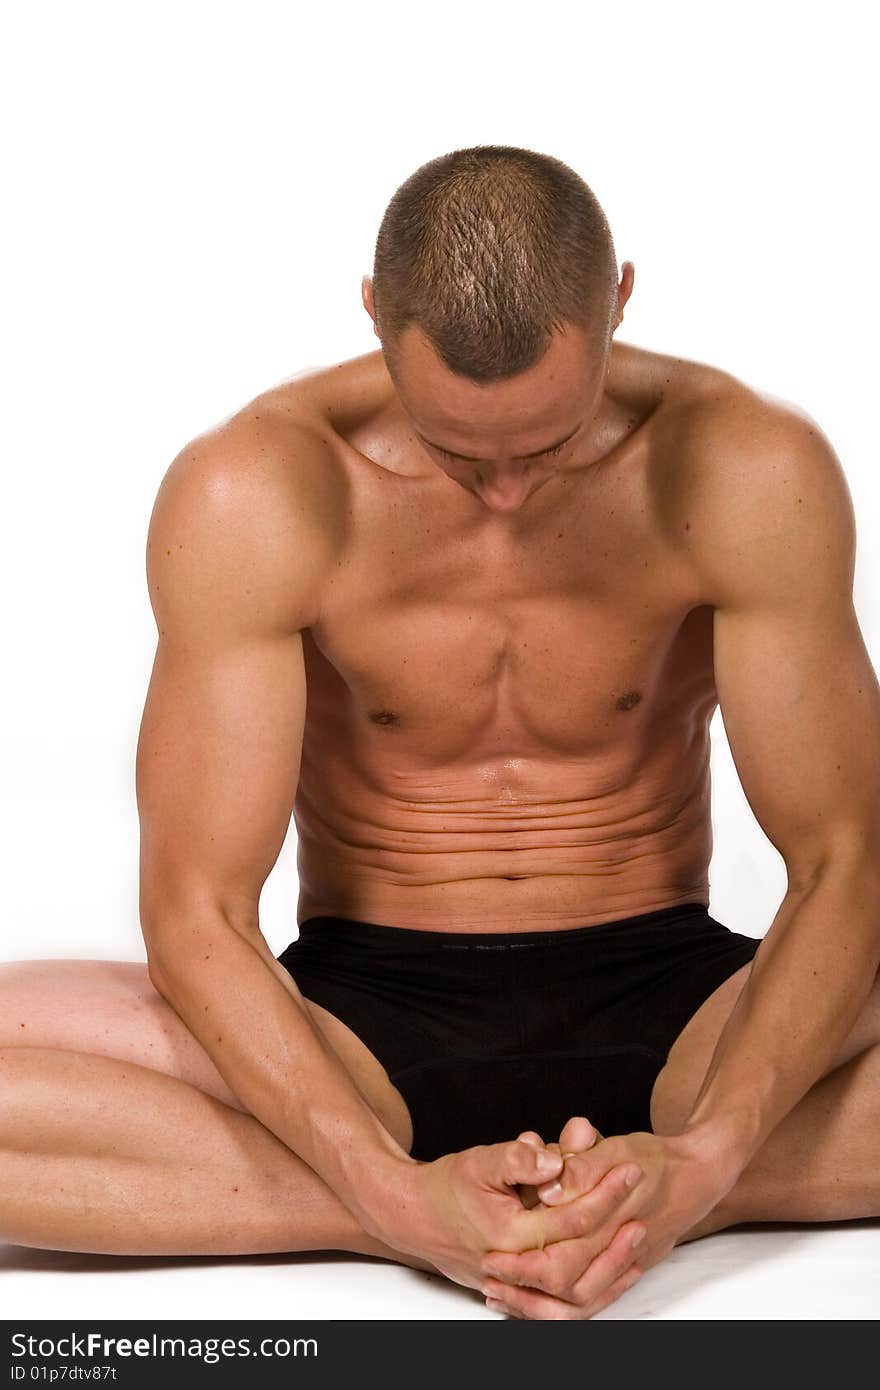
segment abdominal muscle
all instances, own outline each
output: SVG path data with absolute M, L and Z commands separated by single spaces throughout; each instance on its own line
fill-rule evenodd
M 708 867 L 712 849 L 708 732 L 704 724 L 702 737 L 670 736 L 652 745 L 651 757 L 636 768 L 535 757 L 496 757 L 431 771 L 376 758 L 370 769 L 351 749 L 305 746 L 296 807 L 300 893 L 298 921 L 315 916 L 335 916 L 405 928 L 454 932 L 559 930 L 599 924 L 687 902 L 708 902 Z

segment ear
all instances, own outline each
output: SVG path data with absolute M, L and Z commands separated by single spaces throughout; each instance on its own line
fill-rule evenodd
M 629 299 L 632 292 L 634 281 L 634 264 L 629 261 L 624 261 L 621 268 L 621 280 L 618 291 L 618 313 L 617 326 L 623 321 L 625 306 Z
M 362 295 L 362 301 L 366 310 L 373 321 L 374 333 L 378 337 L 379 333 L 376 321 L 376 317 L 373 293 L 372 278 L 365 274 L 362 279 L 361 289 Z

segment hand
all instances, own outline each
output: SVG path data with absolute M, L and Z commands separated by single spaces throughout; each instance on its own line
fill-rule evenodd
M 555 1209 L 584 1201 L 582 1196 L 630 1161 L 638 1166 L 644 1176 L 597 1228 L 542 1249 L 515 1254 L 501 1250 L 488 1254 L 482 1265 L 487 1276 L 480 1287 L 490 1300 L 503 1303 L 505 1311 L 522 1318 L 590 1318 L 636 1282 L 643 1272 L 666 1256 L 680 1238 L 716 1205 L 731 1186 L 729 1179 L 705 1162 L 688 1136 L 660 1136 L 640 1132 L 605 1139 L 588 1148 L 583 1143 L 583 1116 L 570 1120 L 560 1136 L 560 1147 L 567 1152 L 564 1171 L 555 1182 L 540 1184 L 536 1190 L 541 1202 Z M 643 1240 L 635 1246 L 632 1237 L 642 1232 Z M 570 1153 L 575 1143 L 581 1144 L 579 1152 Z
M 467 1149 L 409 1167 L 394 1207 L 377 1232 L 386 1243 L 427 1260 L 449 1278 L 468 1287 L 479 1288 L 486 1278 L 481 1263 L 488 1252 L 536 1251 L 548 1243 L 572 1239 L 604 1223 L 621 1202 L 626 1173 L 614 1167 L 581 1196 L 553 1208 L 539 1203 L 530 1210 L 523 1205 L 518 1188 L 536 1187 L 563 1171 L 563 1158 L 533 1135 L 530 1143 L 523 1139 Z
M 568 1121 L 560 1137 L 560 1141 L 565 1137 L 566 1151 L 561 1150 L 561 1142 L 553 1142 L 545 1144 L 540 1135 L 533 1131 L 525 1131 L 518 1136 L 519 1140 L 528 1143 L 534 1147 L 544 1148 L 561 1155 L 564 1160 L 576 1152 L 581 1152 L 591 1147 L 604 1137 L 585 1117 L 576 1117 Z M 536 1185 L 521 1185 L 519 1191 L 523 1205 L 530 1209 L 541 1203 Z

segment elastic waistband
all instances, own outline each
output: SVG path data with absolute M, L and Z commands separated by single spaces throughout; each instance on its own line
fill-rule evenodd
M 402 950 L 418 951 L 436 949 L 512 949 L 543 944 L 552 946 L 627 928 L 652 927 L 696 915 L 708 915 L 708 905 L 698 902 L 687 902 L 608 922 L 576 928 L 505 932 L 485 932 L 443 931 L 385 925 L 340 917 L 318 916 L 306 919 L 299 926 L 299 940 L 340 938 L 367 946 L 371 944 Z

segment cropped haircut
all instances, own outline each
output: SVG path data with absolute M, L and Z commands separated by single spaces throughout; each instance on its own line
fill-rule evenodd
M 420 166 L 395 192 L 383 216 L 376 240 L 373 274 L 374 307 L 378 332 L 390 372 L 401 334 L 409 324 L 420 328 L 449 370 L 481 384 L 504 379 L 528 369 L 544 355 L 554 330 L 572 322 L 607 343 L 616 324 L 618 272 L 614 247 L 606 216 L 591 189 L 570 167 L 554 157 L 513 146 L 485 145 L 449 152 Z

